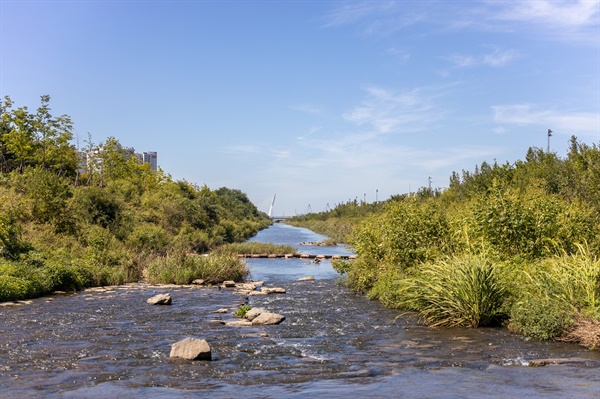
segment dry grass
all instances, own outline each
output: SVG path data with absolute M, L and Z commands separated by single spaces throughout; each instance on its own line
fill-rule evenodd
M 577 343 L 590 349 L 600 350 L 600 320 L 580 317 L 575 322 L 570 330 L 557 339 L 564 342 L 570 342 Z

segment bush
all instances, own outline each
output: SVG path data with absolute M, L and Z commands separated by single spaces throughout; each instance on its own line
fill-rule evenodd
M 168 234 L 162 227 L 151 224 L 143 224 L 141 225 L 135 226 L 133 230 L 127 239 L 128 243 L 134 250 L 139 252 L 148 251 L 165 254 L 168 243 Z
M 561 335 L 572 322 L 568 308 L 558 301 L 554 301 L 547 298 L 541 298 L 528 294 L 519 301 L 515 303 L 510 311 L 510 320 L 508 324 L 509 330 L 516 333 L 533 338 L 543 340 L 552 339 Z
M 513 281 L 520 281 L 513 289 L 516 297 L 509 311 L 510 315 L 509 329 L 520 334 L 540 339 L 550 339 L 558 337 L 572 329 L 573 321 L 583 319 L 596 320 L 600 319 L 600 260 L 590 254 L 589 250 L 580 244 L 577 254 L 569 255 L 565 253 L 561 256 L 542 260 L 532 264 L 527 268 L 523 268 L 513 276 Z

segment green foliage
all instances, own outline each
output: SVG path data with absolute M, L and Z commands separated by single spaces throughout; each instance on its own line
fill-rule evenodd
M 224 245 L 216 249 L 214 253 L 232 255 L 243 254 L 247 255 L 256 254 L 275 254 L 279 255 L 292 254 L 297 251 L 294 247 L 286 245 L 280 245 L 271 243 L 253 242 L 244 242 L 240 243 L 233 243 Z
M 396 196 L 357 217 L 349 240 L 358 255 L 357 261 L 333 261 L 334 268 L 344 276 L 347 286 L 381 301 L 384 305 L 417 311 L 431 325 L 491 325 L 507 316 L 507 326 L 516 332 L 541 339 L 569 336 L 570 338 L 595 334 L 584 329 L 598 324 L 600 319 L 600 285 L 598 257 L 600 253 L 600 151 L 597 145 L 587 146 L 573 138 L 567 159 L 560 159 L 556 154 L 533 148 L 529 149 L 524 160 L 512 164 L 482 163 L 473 172 L 451 173 L 449 189 L 419 189 L 417 194 Z M 294 219 L 304 226 L 330 226 L 349 220 L 348 214 L 332 211 Z M 358 211 L 362 206 L 350 203 L 340 209 Z
M 72 189 L 68 180 L 49 170 L 44 169 L 40 167 L 28 167 L 21 173 L 12 173 L 13 185 L 17 192 L 22 193 L 22 201 L 26 206 L 27 212 L 35 220 L 40 223 L 50 223 L 59 231 L 69 230 L 72 226 L 72 220 L 70 220 L 67 207 L 68 201 L 72 194 Z
M 0 149 L 0 160 L 1 164 L 0 171 L 7 172 L 14 170 L 22 171 L 28 166 L 37 166 L 43 169 L 51 170 L 60 175 L 74 176 L 77 160 L 75 151 L 70 142 L 72 138 L 72 123 L 70 117 L 63 115 L 54 118 L 50 113 L 50 97 L 44 94 L 41 98 L 41 103 L 35 114 L 30 114 L 27 107 L 12 109 L 13 103 L 10 97 L 6 96 L 1 108 Z
M 453 327 L 457 326 L 476 327 L 498 324 L 503 315 L 502 311 L 505 298 L 507 294 L 497 268 L 483 255 L 464 255 L 445 260 L 441 259 L 434 262 L 424 264 L 409 277 L 397 281 L 395 306 L 416 311 L 425 322 L 433 326 L 444 326 Z
M 577 253 L 571 254 L 564 253 L 560 256 L 541 260 L 517 271 L 514 276 L 513 281 L 521 282 L 512 287 L 515 299 L 510 309 L 510 317 L 509 328 L 518 333 L 540 339 L 550 339 L 559 336 L 568 331 L 574 320 L 581 317 L 593 320 L 600 320 L 600 260 L 595 256 L 591 254 L 588 247 L 579 244 Z
M 21 240 L 21 227 L 17 222 L 15 214 L 9 210 L 5 210 L 0 207 L 0 256 L 9 259 L 14 259 L 18 258 L 19 254 L 28 250 L 29 246 Z
M 242 305 L 232 314 L 235 316 L 240 318 L 244 318 L 247 312 L 253 308 L 249 305 L 245 304 L 243 305 Z
M 570 317 L 570 313 L 567 308 L 558 302 L 546 299 L 544 300 L 531 295 L 527 295 L 519 301 L 514 304 L 510 311 L 510 321 L 508 326 L 511 331 L 522 335 L 541 340 L 546 340 L 556 338 L 566 331 L 568 327 L 573 321 Z
M 95 146 L 88 137 L 86 152 L 96 154 L 83 177 L 75 174 L 76 152 L 71 143 L 71 122 L 69 116 L 54 117 L 50 114 L 49 97 L 43 95 L 41 105 L 34 115 L 24 107 L 13 109 L 13 102 L 7 96 L 1 108 L 0 138 L 0 260 L 9 262 L 11 272 L 1 270 L 4 299 L 23 298 L 41 295 L 56 290 L 80 289 L 92 285 L 114 284 L 140 280 L 149 266 L 153 264 L 153 277 L 161 274 L 157 267 L 163 264 L 168 269 L 160 281 L 184 281 L 191 275 L 201 274 L 207 280 L 219 280 L 224 276 L 238 278 L 246 273 L 236 260 L 232 264 L 225 257 L 204 259 L 187 256 L 180 259 L 186 267 L 181 270 L 174 266 L 174 256 L 165 257 L 166 254 L 194 254 L 207 252 L 222 244 L 243 241 L 271 223 L 267 216 L 258 211 L 242 191 L 223 188 L 214 191 L 205 186 L 200 187 L 185 181 L 174 181 L 161 170 L 151 170 L 147 164 L 140 165 L 114 136 Z
M 594 223 L 589 212 L 584 212 L 577 202 L 569 202 L 554 194 L 546 194 L 537 189 L 532 187 L 520 193 L 508 187 L 503 187 L 494 180 L 488 195 L 480 196 L 476 202 L 473 209 L 475 229 L 482 237 L 483 241 L 500 254 L 507 257 L 520 256 L 532 259 L 539 258 L 551 255 L 556 248 L 572 251 L 577 243 L 588 239 L 594 230 Z
M 240 281 L 248 275 L 249 271 L 244 263 L 234 256 L 222 255 L 212 255 L 208 256 L 196 255 L 190 255 L 180 252 L 157 258 L 148 266 L 147 273 L 147 280 L 151 283 L 176 284 L 189 284 L 196 279 L 203 279 L 210 283 L 219 283 L 227 280 Z
M 451 250 L 450 233 L 450 225 L 443 210 L 438 203 L 432 200 L 421 202 L 413 198 L 407 198 L 402 200 L 390 202 L 385 208 L 384 212 L 368 217 L 355 231 L 350 243 L 354 248 L 359 257 L 367 259 L 371 262 L 379 262 L 392 265 L 404 269 L 432 259 Z

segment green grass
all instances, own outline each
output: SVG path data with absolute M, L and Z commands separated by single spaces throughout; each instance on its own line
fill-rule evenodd
M 245 304 L 241 306 L 240 306 L 237 311 L 232 314 L 235 316 L 241 318 L 245 317 L 246 313 L 252 308 L 250 305 Z
M 250 273 L 246 266 L 245 262 L 232 255 L 215 254 L 207 256 L 201 255 L 190 255 L 183 253 L 176 253 L 157 259 L 150 263 L 147 269 L 147 281 L 151 283 L 174 284 L 189 284 L 196 279 L 203 279 L 208 283 L 219 283 L 228 280 L 241 281 Z
M 480 255 L 464 255 L 460 257 L 454 257 L 425 264 L 409 278 L 401 279 L 397 281 L 396 303 L 397 307 L 416 311 L 427 324 L 433 326 L 458 327 L 476 327 L 493 325 L 497 324 L 503 316 L 502 309 L 506 291 L 503 287 L 497 268 L 488 260 Z
M 271 243 L 253 242 L 245 242 L 241 243 L 233 243 L 224 245 L 216 249 L 213 253 L 224 255 L 231 255 L 244 254 L 248 255 L 255 254 L 272 254 L 283 255 L 296 253 L 296 248 L 288 245 L 280 245 Z

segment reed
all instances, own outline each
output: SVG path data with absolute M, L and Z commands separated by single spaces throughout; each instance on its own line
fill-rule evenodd
M 208 256 L 196 255 L 190 255 L 180 252 L 159 258 L 150 263 L 147 269 L 147 280 L 149 283 L 174 284 L 189 284 L 196 279 L 203 279 L 209 283 L 219 283 L 226 280 L 241 281 L 250 273 L 244 261 L 238 259 L 234 256 L 222 254 L 213 254 Z
M 257 254 L 275 254 L 279 255 L 292 254 L 297 252 L 295 247 L 287 245 L 280 245 L 271 243 L 253 242 L 244 242 L 242 243 L 233 243 L 224 245 L 215 249 L 213 253 L 223 255 L 233 255 L 244 254 L 248 255 Z
M 469 254 L 425 264 L 413 273 L 411 277 L 398 280 L 397 285 L 396 306 L 418 312 L 423 321 L 432 326 L 462 327 L 477 327 L 497 324 L 503 318 L 502 305 L 507 293 L 502 284 L 499 273 L 494 265 L 482 255 L 475 255 Z

